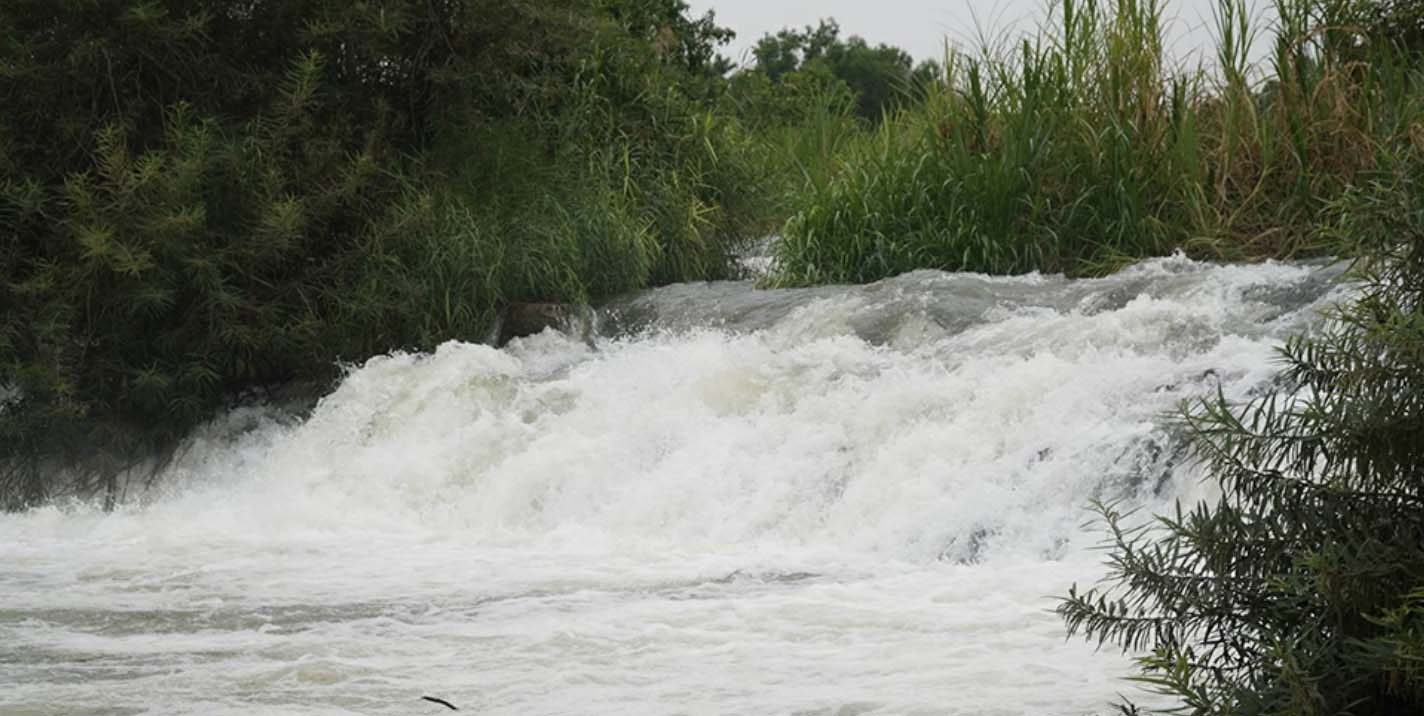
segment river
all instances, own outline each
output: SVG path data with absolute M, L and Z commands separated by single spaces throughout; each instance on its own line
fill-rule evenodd
M 109 512 L 66 504 L 0 517 L 0 715 L 224 714 L 445 714 L 427 695 L 479 714 L 1106 714 L 1117 693 L 1142 698 L 1129 681 L 1130 658 L 1064 637 L 1053 597 L 1104 574 L 1087 506 L 1096 497 L 1154 510 L 1208 492 L 1167 415 L 1180 401 L 1217 390 L 1241 400 L 1271 381 L 1279 341 L 1314 324 L 1320 309 L 1343 296 L 1338 267 L 1284 263 L 1220 267 L 1176 257 L 1151 261 L 1101 280 L 917 272 L 868 286 L 762 291 L 745 282 L 669 286 L 606 306 L 587 336 L 545 332 L 500 349 L 450 342 L 429 355 L 385 355 L 353 368 L 335 391 L 302 417 L 259 405 L 236 410 L 196 434 L 151 490 Z

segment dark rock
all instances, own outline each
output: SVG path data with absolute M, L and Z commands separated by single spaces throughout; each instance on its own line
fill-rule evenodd
M 502 347 L 514 338 L 525 337 L 537 334 L 548 328 L 562 330 L 577 313 L 573 304 L 545 302 L 538 303 L 511 303 L 502 311 L 496 345 Z

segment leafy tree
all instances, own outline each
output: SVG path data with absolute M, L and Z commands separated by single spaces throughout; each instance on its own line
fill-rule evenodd
M 764 35 L 753 49 L 754 69 L 765 74 L 773 82 L 779 82 L 788 74 L 803 68 L 807 64 L 826 56 L 831 48 L 839 43 L 839 26 L 834 19 L 825 19 L 814 28 L 807 26 L 802 30 L 786 28 L 776 33 Z
M 809 82 L 798 77 L 805 74 L 831 78 L 844 84 L 855 99 L 855 114 L 869 121 L 878 122 L 886 112 L 913 96 L 917 77 L 922 80 L 934 71 L 927 66 L 914 71 L 912 58 L 901 49 L 883 44 L 872 46 L 858 36 L 841 39 L 839 25 L 833 20 L 823 20 L 815 27 L 807 26 L 800 30 L 788 28 L 761 38 L 753 49 L 754 62 L 748 73 L 762 75 L 773 86 L 803 87 L 812 83 L 824 86 L 824 81 Z
M 871 46 L 859 37 L 853 36 L 844 42 L 831 45 L 822 60 L 835 76 L 843 80 L 857 96 L 857 114 L 873 121 L 878 121 L 884 114 L 906 98 L 912 88 L 912 58 L 901 49 L 883 44 Z
M 706 79 L 723 77 L 733 68 L 732 62 L 718 52 L 718 48 L 735 38 L 735 32 L 716 24 L 715 13 L 710 10 L 696 19 L 687 14 L 689 7 L 684 0 L 606 0 L 609 14 L 635 37 L 641 37 L 653 45 L 666 60 L 692 76 Z

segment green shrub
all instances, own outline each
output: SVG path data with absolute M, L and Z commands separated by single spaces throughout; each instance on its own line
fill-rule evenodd
M 1191 714 L 1415 714 L 1424 710 L 1424 209 L 1418 176 L 1384 181 L 1338 202 L 1326 229 L 1365 243 L 1369 257 L 1358 266 L 1363 295 L 1335 312 L 1320 335 L 1292 340 L 1282 351 L 1286 382 L 1244 406 L 1230 405 L 1218 395 L 1185 412 L 1185 424 L 1211 481 L 1220 486 L 1220 496 L 1138 525 L 1110 505 L 1101 508 L 1110 533 L 1110 585 L 1080 594 L 1075 588 L 1058 609 L 1072 632 L 1149 654 L 1139 658 L 1139 681 L 1171 697 Z

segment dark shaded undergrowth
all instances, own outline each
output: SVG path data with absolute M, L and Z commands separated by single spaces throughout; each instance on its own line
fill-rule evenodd
M 760 222 L 765 201 L 740 127 L 713 114 L 708 88 L 723 81 L 712 49 L 727 34 L 676 0 L 533 1 L 403 0 L 372 4 L 311 0 L 255 0 L 243 3 L 165 0 L 15 1 L 0 7 L 0 277 L 0 506 L 24 506 L 58 494 L 110 490 L 123 468 L 157 455 L 244 390 L 299 380 L 318 385 L 336 375 L 337 364 L 396 349 L 425 349 L 448 339 L 479 340 L 507 301 L 584 301 L 650 284 L 729 276 L 734 246 Z

